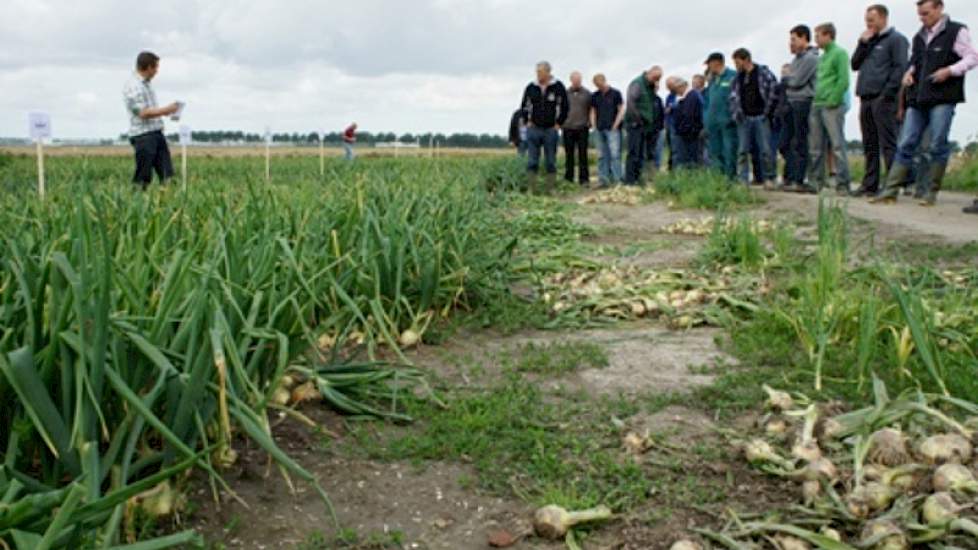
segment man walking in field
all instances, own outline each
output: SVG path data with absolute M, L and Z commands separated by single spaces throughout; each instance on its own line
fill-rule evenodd
M 624 118 L 624 102 L 621 93 L 609 85 L 604 74 L 596 74 L 593 81 L 596 89 L 592 96 L 590 115 L 590 125 L 596 130 L 599 153 L 599 159 L 598 170 L 601 187 L 620 183 L 622 179 L 621 140 L 621 128 Z
M 355 154 L 354 147 L 357 141 L 356 132 L 358 128 L 358 124 L 354 122 L 343 131 L 343 140 L 344 156 L 347 161 L 353 161 L 355 158 Z
M 755 166 L 755 171 L 759 172 L 765 187 L 772 187 L 775 174 L 774 160 L 772 154 L 770 120 L 777 108 L 777 92 L 778 80 L 767 66 L 755 64 L 749 51 L 743 48 L 736 51 L 733 56 L 738 73 L 733 83 L 729 101 L 729 107 L 733 120 L 737 123 L 738 135 L 738 170 L 742 183 L 750 185 L 750 164 L 752 147 L 759 148 L 760 166 Z
M 536 192 L 541 151 L 545 159 L 546 181 L 546 192 L 552 192 L 556 185 L 557 164 L 556 157 L 559 138 L 558 130 L 566 121 L 568 114 L 568 97 L 564 84 L 553 78 L 551 65 L 546 61 L 536 64 L 536 80 L 526 87 L 521 103 L 527 127 L 528 157 L 527 167 L 530 179 L 530 191 Z
M 721 53 L 713 53 L 708 57 L 706 64 L 708 68 L 709 78 L 706 94 L 706 112 L 705 121 L 708 143 L 709 154 L 713 167 L 732 180 L 736 178 L 738 141 L 737 127 L 731 116 L 729 100 L 733 84 L 737 77 L 737 73 L 725 65 L 725 56 Z
M 640 185 L 647 149 L 647 145 L 653 137 L 656 126 L 655 121 L 655 84 L 661 76 L 661 72 L 653 68 L 636 77 L 629 86 L 627 91 L 625 121 L 627 131 L 628 153 L 625 177 L 625 183 L 629 185 Z
M 588 160 L 590 117 L 592 95 L 590 91 L 582 85 L 582 74 L 576 71 L 571 74 L 570 79 L 571 86 L 567 91 L 569 104 L 568 109 L 568 115 L 562 127 L 566 162 L 565 179 L 572 184 L 575 180 L 575 164 L 577 165 L 580 185 L 587 186 L 590 181 Z
M 895 153 L 899 126 L 896 117 L 898 95 L 900 91 L 902 79 L 908 65 L 909 41 L 888 24 L 889 11 L 884 5 L 873 5 L 867 9 L 865 17 L 867 30 L 862 34 L 852 58 L 852 69 L 859 72 L 855 93 L 860 99 L 860 121 L 866 165 L 865 176 L 861 186 L 856 192 L 856 196 L 875 196 L 879 191 L 884 162 L 887 170 L 891 167 Z
M 164 107 L 158 107 L 155 91 L 150 83 L 158 73 L 160 58 L 151 52 L 142 52 L 137 56 L 135 73 L 125 86 L 123 92 L 125 107 L 130 117 L 129 139 L 134 149 L 136 169 L 132 181 L 144 190 L 150 185 L 154 170 L 162 185 L 174 176 L 170 152 L 163 131 L 164 126 L 163 117 L 175 115 L 180 109 L 180 103 L 173 103 Z
M 811 190 L 804 185 L 809 164 L 809 139 L 810 127 L 809 123 L 815 91 L 816 76 L 818 65 L 818 49 L 810 46 L 811 38 L 811 29 L 804 25 L 799 25 L 790 30 L 790 48 L 795 57 L 787 70 L 782 73 L 782 80 L 789 111 L 784 128 L 787 149 L 785 173 L 785 191 L 800 191 Z
M 810 152 L 809 185 L 817 191 L 827 187 L 826 178 L 826 141 L 834 159 L 836 189 L 838 194 L 847 196 L 850 192 L 850 174 L 844 128 L 845 122 L 845 99 L 849 89 L 850 80 L 849 57 L 845 50 L 836 43 L 836 28 L 832 23 L 826 23 L 815 28 L 816 42 L 823 53 L 819 60 L 816 79 L 816 89 L 810 121 L 810 129 L 809 148 Z
M 909 88 L 908 107 L 900 136 L 897 153 L 885 187 L 879 196 L 870 202 L 887 204 L 896 202 L 900 187 L 908 178 L 915 153 L 926 130 L 930 129 L 931 137 L 929 165 L 919 167 L 927 172 L 930 188 L 919 204 L 926 206 L 934 206 L 945 175 L 951 150 L 949 136 L 957 105 L 965 102 L 965 75 L 978 66 L 978 55 L 967 27 L 945 15 L 943 0 L 922 0 L 917 3 L 919 18 L 924 25 L 914 38 L 910 66 L 903 78 L 903 83 Z M 966 213 L 978 214 L 978 201 L 973 206 L 965 209 Z

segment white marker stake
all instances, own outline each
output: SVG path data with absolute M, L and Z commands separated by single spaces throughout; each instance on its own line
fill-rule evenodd
M 265 151 L 265 174 L 266 182 L 270 182 L 270 148 L 272 139 L 271 130 L 266 128 L 265 137 L 265 142 L 266 146 Z
M 325 133 L 320 135 L 319 145 L 320 167 L 320 175 L 323 179 L 325 175 L 325 150 L 324 143 Z
M 187 150 L 188 144 L 192 138 L 191 128 L 185 125 L 180 127 L 181 160 L 182 187 L 185 192 L 187 189 L 188 159 Z
M 433 133 L 429 138 L 429 157 L 433 158 L 434 156 L 434 140 Z
M 29 126 L 29 135 L 36 143 L 36 149 L 38 169 L 38 192 L 40 197 L 43 198 L 45 194 L 45 179 L 44 164 L 43 141 L 46 138 L 50 138 L 52 134 L 51 129 L 51 122 L 49 114 L 40 112 L 34 112 L 29 114 L 28 118 Z

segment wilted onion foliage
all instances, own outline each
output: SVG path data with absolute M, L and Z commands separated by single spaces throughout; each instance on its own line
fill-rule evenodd
M 164 482 L 193 466 L 210 473 L 216 496 L 221 470 L 236 460 L 232 439 L 241 434 L 268 452 L 289 473 L 315 485 L 314 478 L 274 445 L 267 416 L 285 377 L 308 379 L 341 412 L 400 418 L 389 401 L 411 376 L 398 377 L 384 363 L 329 365 L 320 341 L 340 345 L 354 337 L 369 350 L 396 349 L 410 330 L 417 343 L 431 319 L 479 304 L 501 290 L 509 246 L 496 225 L 496 207 L 485 186 L 498 161 L 374 162 L 369 171 L 334 165 L 324 181 L 314 176 L 269 186 L 246 170 L 230 168 L 241 159 L 203 161 L 187 193 L 175 187 L 136 194 L 124 182 L 128 166 L 117 160 L 55 160 L 49 198 L 39 202 L 31 192 L 26 162 L 16 161 L 0 174 L 5 189 L 0 214 L 0 424 L 0 540 L 17 548 L 112 547 L 125 542 L 132 504 L 169 492 Z M 178 533 L 143 548 L 160 548 L 193 540 L 193 533 Z M 69 162 L 84 176 L 69 179 Z

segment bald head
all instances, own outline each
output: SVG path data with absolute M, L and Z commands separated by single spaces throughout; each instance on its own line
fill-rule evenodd
M 571 73 L 570 78 L 571 87 L 577 89 L 581 87 L 583 82 L 582 77 L 583 79 L 581 72 L 575 71 Z

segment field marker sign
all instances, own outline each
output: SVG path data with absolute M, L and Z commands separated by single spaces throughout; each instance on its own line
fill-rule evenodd
M 40 197 L 43 198 L 45 194 L 45 183 L 44 160 L 43 143 L 44 139 L 49 139 L 52 135 L 50 114 L 42 112 L 33 112 L 28 114 L 29 132 L 30 138 L 35 141 L 36 146 L 38 173 L 38 192 Z
M 270 127 L 266 127 L 264 136 L 265 142 L 265 174 L 266 182 L 270 182 L 270 151 L 272 139 L 272 135 Z
M 187 188 L 188 160 L 187 149 L 189 144 L 192 142 L 192 129 L 187 125 L 181 125 L 179 129 L 179 138 L 181 149 L 181 172 L 183 189 L 185 192 Z

